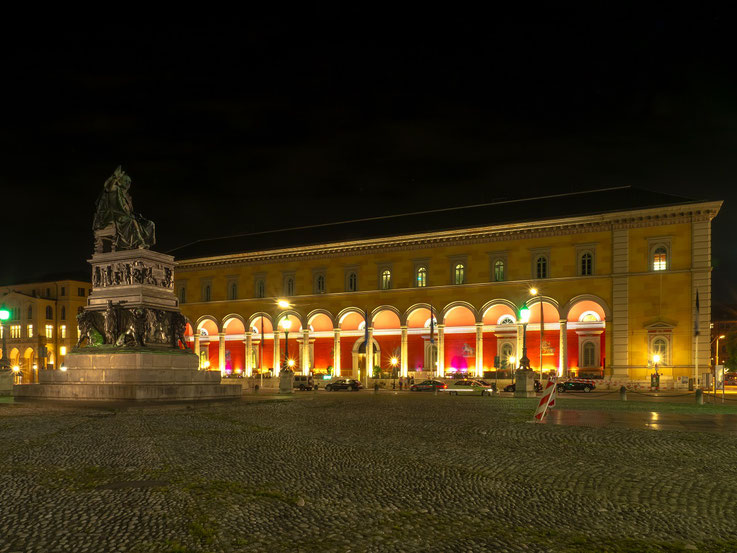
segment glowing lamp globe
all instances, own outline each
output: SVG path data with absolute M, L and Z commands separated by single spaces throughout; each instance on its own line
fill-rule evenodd
M 524 323 L 528 323 L 529 321 L 530 315 L 530 311 L 528 307 L 527 306 L 523 306 L 520 310 L 519 317 L 521 322 Z
M 656 365 L 657 364 L 660 362 L 661 358 L 659 354 L 655 354 L 653 357 L 653 361 Z
M 287 318 L 285 318 L 285 319 L 281 321 L 281 325 L 284 330 L 287 331 L 291 328 L 291 321 Z
M 293 359 L 289 359 L 288 361 L 288 365 L 289 367 L 293 367 L 295 365 L 295 361 Z
M 5 321 L 9 319 L 10 317 L 10 311 L 4 308 L 0 309 L 0 321 Z

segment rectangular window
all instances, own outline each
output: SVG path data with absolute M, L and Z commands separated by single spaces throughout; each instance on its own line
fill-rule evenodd
M 27 327 L 27 336 L 28 338 L 32 338 L 33 336 L 33 326 L 32 324 L 28 324 Z
M 9 328 L 11 328 L 11 332 L 10 337 L 13 338 L 20 338 L 21 336 L 21 326 L 19 325 L 13 325 Z
M 65 339 L 66 337 L 66 325 L 61 325 L 59 330 L 60 332 L 60 337 L 61 339 Z
M 228 299 L 232 300 L 236 300 L 238 296 L 238 287 L 237 282 L 232 281 L 228 283 Z
M 265 298 L 265 277 L 255 277 L 254 284 L 254 296 L 257 298 Z
M 180 304 L 186 303 L 186 289 L 185 287 L 181 287 L 179 291 L 179 298 Z
M 46 338 L 50 338 L 49 339 L 53 338 L 53 325 L 46 325 L 45 328 L 46 334 Z
M 79 289 L 78 287 L 78 296 L 80 297 L 84 297 L 85 295 L 85 289 L 80 287 Z
M 65 296 L 66 294 L 65 288 L 63 285 L 61 288 L 61 296 Z

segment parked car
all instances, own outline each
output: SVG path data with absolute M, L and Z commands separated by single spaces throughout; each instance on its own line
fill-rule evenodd
M 565 381 L 557 384 L 557 392 L 562 393 L 569 391 L 583 391 L 587 393 L 595 389 L 596 387 L 593 382 L 575 381 Z
M 348 390 L 349 391 L 359 391 L 363 387 L 360 382 L 354 379 L 339 379 L 329 383 L 325 387 L 326 391 Z
M 448 388 L 444 382 L 437 380 L 425 380 L 425 381 L 415 384 L 410 387 L 410 391 L 433 391 L 436 389 L 443 389 Z
M 476 380 L 459 380 L 452 383 L 447 389 L 442 389 L 452 395 L 466 394 L 467 395 L 479 395 L 483 396 L 488 395 L 492 395 L 494 392 L 493 386 L 491 386 L 482 381 Z
M 316 387 L 312 376 L 304 375 L 294 375 L 293 388 L 303 391 L 311 390 Z
M 536 392 L 541 392 L 543 391 L 543 387 L 540 381 L 536 379 L 535 381 L 534 379 L 534 388 Z M 503 391 L 508 392 L 515 392 L 516 388 L 516 384 L 512 382 L 512 384 L 506 386 L 503 390 Z

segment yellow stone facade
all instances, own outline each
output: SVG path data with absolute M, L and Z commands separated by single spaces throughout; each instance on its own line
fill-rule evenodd
M 288 348 L 299 353 L 296 364 L 304 371 L 328 369 L 334 374 L 361 376 L 344 361 L 366 334 L 356 316 L 348 329 L 341 321 L 366 312 L 372 336 L 383 336 L 374 347 L 400 353 L 400 374 L 444 374 L 459 368 L 480 376 L 512 356 L 519 361 L 522 333 L 531 341 L 531 367 L 566 375 L 591 374 L 614 380 L 646 380 L 654 370 L 654 353 L 663 354 L 657 369 L 664 379 L 681 381 L 706 371 L 709 365 L 710 277 L 711 219 L 717 215 L 722 202 L 689 202 L 681 205 L 613 212 L 602 215 L 571 217 L 416 234 L 317 244 L 303 247 L 256 250 L 221 256 L 178 259 L 175 288 L 183 311 L 193 326 L 192 346 L 200 353 L 206 342 L 211 367 L 251 374 L 266 365 L 277 373 L 283 361 L 283 333 L 278 321 L 287 316 L 294 320 Z M 373 356 L 370 339 L 360 370 L 385 369 L 390 356 Z M 533 314 L 525 330 L 517 319 L 518 309 L 526 303 Z M 437 366 L 427 366 L 428 339 L 439 348 Z M 243 363 L 226 368 L 228 352 L 239 358 L 238 348 L 243 348 Z M 418 286 L 418 266 L 427 268 L 426 286 Z M 504 280 L 496 279 L 495 263 L 500 260 L 504 263 Z M 456 340 L 457 355 L 442 350 L 451 338 Z M 591 274 L 583 274 L 582 256 L 589 253 Z M 412 361 L 408 348 L 417 353 L 424 343 L 424 359 Z M 288 313 L 275 304 L 280 297 L 292 303 Z M 695 338 L 697 290 L 699 297 L 699 337 Z M 389 289 L 382 289 L 382 272 L 390 271 Z M 543 302 L 544 324 L 541 339 L 538 308 Z M 333 363 L 326 362 L 327 350 L 322 341 L 331 343 Z M 417 309 L 425 309 L 422 323 L 411 319 Z M 350 272 L 357 275 L 357 291 L 350 291 Z M 456 283 L 456 268 L 463 264 L 463 283 Z M 498 324 L 504 312 L 509 312 L 515 321 Z M 228 330 L 228 322 L 238 320 L 239 331 Z M 260 335 L 261 316 L 270 328 Z M 431 311 L 436 316 L 431 329 L 426 326 Z M 412 336 L 420 336 L 422 343 L 410 347 Z M 539 258 L 545 258 L 545 271 L 539 274 Z M 324 276 L 324 293 L 315 283 Z M 320 324 L 312 324 L 318 315 L 326 317 Z M 262 280 L 264 297 L 258 297 Z

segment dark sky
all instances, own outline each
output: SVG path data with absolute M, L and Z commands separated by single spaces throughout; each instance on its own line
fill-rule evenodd
M 603 8 L 599 11 L 510 14 L 413 14 L 315 13 L 302 17 L 287 15 L 156 20 L 112 17 L 99 21 L 8 23 L 0 40 L 0 66 L 3 72 L 0 159 L 4 242 L 0 283 L 31 279 L 41 274 L 85 269 L 92 247 L 91 224 L 95 201 L 104 181 L 120 163 L 133 180 L 131 191 L 136 211 L 155 221 L 161 251 L 199 238 L 509 198 L 629 184 L 692 197 L 727 201 L 714 226 L 715 300 L 737 304 L 737 264 L 731 235 L 737 196 L 737 87 L 732 36 L 735 23 L 726 12 L 620 12 Z

